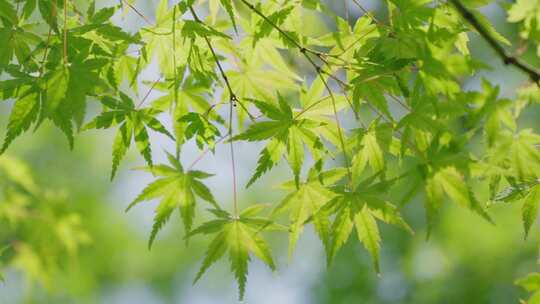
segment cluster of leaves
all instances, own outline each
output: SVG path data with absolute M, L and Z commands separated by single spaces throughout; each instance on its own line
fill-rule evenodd
M 529 274 L 526 276 L 517 280 L 515 283 L 520 286 L 527 291 L 531 293 L 531 295 L 527 301 L 522 300 L 521 303 L 533 304 L 540 303 L 540 273 L 535 272 Z
M 75 260 L 81 246 L 89 244 L 91 240 L 78 213 L 70 211 L 65 193 L 48 190 L 36 183 L 28 167 L 22 162 L 15 158 L 3 155 L 0 159 L 0 223 L 3 227 L 0 236 L 3 247 L 0 253 L 0 262 L 2 267 L 7 266 L 18 269 L 24 273 L 29 281 L 36 281 L 48 288 L 54 288 L 50 280 L 57 272 L 61 270 L 66 260 Z
M 534 0 L 518 0 L 509 7 L 507 21 L 514 23 L 519 23 L 520 29 L 520 35 L 522 39 L 528 43 L 532 43 L 536 48 L 536 54 L 540 57 L 540 44 L 537 43 L 540 41 L 540 1 Z
M 486 203 L 523 201 L 523 221 L 526 235 L 535 221 L 540 199 L 540 136 L 534 130 L 518 128 L 521 111 L 539 101 L 540 92 L 535 84 L 522 87 L 516 101 L 499 97 L 499 88 L 484 80 L 478 91 L 464 91 L 462 82 L 489 66 L 471 55 L 468 45 L 471 30 L 482 27 L 481 37 L 490 36 L 492 43 L 511 45 L 477 10 L 489 1 L 465 1 L 461 10 L 446 2 L 423 0 L 387 0 L 388 20 L 382 21 L 368 13 L 352 22 L 338 16 L 320 1 L 183 0 L 172 6 L 161 0 L 152 19 L 144 15 L 130 2 L 121 0 L 118 6 L 97 9 L 93 1 L 83 10 L 70 1 L 0 0 L 0 38 L 7 43 L 0 51 L 0 99 L 14 100 L 2 152 L 21 134 L 49 120 L 64 133 L 73 147 L 75 131 L 118 128 L 112 150 L 112 179 L 133 141 L 148 166 L 143 168 L 158 178 L 144 189 L 127 209 L 144 201 L 160 199 L 148 246 L 176 209 L 180 211 L 187 239 L 202 234 L 215 234 L 196 279 L 227 252 L 243 298 L 251 253 L 275 270 L 270 249 L 262 234 L 267 231 L 287 231 L 290 257 L 305 226 L 312 223 L 326 251 L 329 266 L 354 229 L 359 240 L 372 256 L 375 269 L 379 273 L 380 221 L 413 232 L 400 213 L 400 208 L 419 197 L 424 203 L 429 234 L 445 201 L 451 201 L 492 222 Z M 257 181 L 283 160 L 290 166 L 293 179 L 281 186 L 289 194 L 264 217 L 265 205 L 251 205 L 239 212 L 235 179 L 232 212 L 225 211 L 202 181 L 213 175 L 194 169 L 197 160 L 185 170 L 180 160 L 183 145 L 193 139 L 204 156 L 222 142 L 231 145 L 234 175 L 234 143 L 240 141 L 265 143 L 247 188 Z M 525 40 L 538 43 L 537 1 L 517 1 L 509 10 L 509 22 L 520 22 Z M 176 143 L 176 155 L 167 154 L 170 165 L 154 164 L 150 142 L 151 132 L 161 133 Z M 111 20 L 120 14 L 137 14 L 145 24 L 133 34 Z M 211 203 L 209 213 L 213 218 L 194 229 L 198 198 Z M 318 30 L 303 27 L 305 17 L 327 16 L 334 22 Z M 96 102 L 104 110 L 86 124 L 87 102 Z M 142 72 L 155 62 L 160 73 L 158 80 L 143 80 Z M 389 201 L 400 183 L 407 188 L 400 201 Z M 146 95 L 138 96 L 141 83 L 150 87 Z M 207 19 L 200 20 L 197 11 L 208 10 Z M 285 226 L 276 223 L 285 214 L 289 223 Z M 223 117 L 223 106 L 228 106 L 230 112 Z M 166 116 L 171 126 L 159 121 Z M 161 92 L 155 100 L 150 92 Z

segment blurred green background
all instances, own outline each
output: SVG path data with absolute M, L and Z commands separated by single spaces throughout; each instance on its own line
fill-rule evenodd
M 78 136 L 75 151 L 70 151 L 63 135 L 48 126 L 17 140 L 0 162 L 0 185 L 5 191 L 0 197 L 0 247 L 6 245 L 0 261 L 11 261 L 3 270 L 4 282 L 0 284 L 0 303 L 181 303 L 196 304 L 237 302 L 236 284 L 223 259 L 195 287 L 191 284 L 204 252 L 205 240 L 195 239 L 186 248 L 179 219 L 173 217 L 150 252 L 146 247 L 155 205 L 150 203 L 127 214 L 123 210 L 152 177 L 147 174 L 129 169 L 143 163 L 133 152 L 114 182 L 109 182 L 111 134 L 104 136 L 104 132 L 85 132 Z M 516 303 L 526 295 L 513 281 L 536 268 L 540 232 L 536 226 L 524 242 L 519 206 L 504 205 L 492 207 L 490 211 L 497 224 L 493 227 L 468 211 L 449 204 L 445 207 L 429 241 L 425 241 L 425 224 L 421 197 L 404 207 L 404 215 L 416 232 L 413 236 L 392 227 L 383 227 L 382 273 L 379 278 L 373 270 L 368 254 L 353 237 L 339 254 L 333 267 L 326 269 L 323 249 L 312 230 L 308 228 L 301 239 L 293 260 L 287 262 L 285 237 L 274 238 L 272 242 L 279 269 L 275 274 L 256 261 L 251 263 L 245 303 L 415 303 Z M 494 66 L 493 70 L 482 73 L 464 83 L 467 89 L 477 88 L 482 76 L 499 85 L 504 96 L 514 97 L 516 88 L 524 79 L 520 74 L 501 65 L 484 43 L 476 36 L 471 35 L 473 55 Z M 222 205 L 229 206 L 230 191 L 226 150 L 219 146 L 215 155 L 206 157 L 199 168 L 217 174 L 209 184 Z M 288 177 L 287 168 L 279 167 L 246 193 L 241 194 L 244 204 L 277 202 L 283 193 L 269 187 Z M 495 4 L 481 9 L 509 39 L 517 40 L 516 27 L 506 24 L 504 11 Z M 256 151 L 239 142 L 240 182 L 246 182 L 256 162 Z M 20 196 L 10 172 L 21 173 L 26 165 L 35 182 L 36 192 Z M 532 109 L 523 115 L 522 124 L 539 130 L 538 111 Z M 153 146 L 172 150 L 172 144 L 155 135 Z M 383 18 L 384 10 L 378 7 L 378 1 L 361 1 L 367 8 L 376 10 Z M 196 147 L 187 148 L 182 160 L 189 162 L 197 156 Z M 342 1 L 329 1 L 339 14 L 344 14 Z M 139 1 L 141 9 L 152 12 L 151 3 Z M 156 147 L 155 161 L 164 160 L 163 151 Z M 0 115 L 0 134 L 6 126 L 6 115 Z M 0 104 L 0 113 L 8 113 L 9 104 L 4 102 Z M 135 16 L 126 16 L 133 26 L 141 26 Z M 361 12 L 351 5 L 351 19 L 355 19 Z M 35 245 L 32 249 L 25 247 L 24 241 Z

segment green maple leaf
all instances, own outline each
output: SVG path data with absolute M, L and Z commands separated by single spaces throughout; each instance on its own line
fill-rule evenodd
M 13 48 L 9 47 L 4 47 L 6 48 L 0 48 L 0 71 L 2 71 L 10 62 L 13 56 Z M 0 28 L 0 39 L 3 41 L 8 41 L 11 39 L 12 33 L 10 29 L 8 28 Z
M 223 6 L 229 16 L 230 19 L 234 28 L 235 32 L 239 32 L 238 31 L 236 23 L 236 19 L 234 11 L 233 2 L 230 0 L 220 0 L 221 5 Z
M 158 165 L 143 169 L 148 171 L 160 178 L 149 184 L 125 210 L 128 211 L 135 206 L 142 202 L 160 198 L 162 199 L 155 211 L 154 223 L 148 243 L 150 249 L 157 234 L 168 220 L 174 211 L 178 209 L 181 215 L 186 233 L 190 232 L 195 214 L 196 196 L 210 203 L 214 208 L 219 209 L 218 205 L 210 191 L 200 180 L 213 176 L 205 172 L 192 170 L 186 172 L 178 161 L 172 155 L 167 154 L 171 166 L 163 165 Z
M 289 211 L 290 227 L 289 248 L 288 253 L 291 260 L 297 241 L 304 229 L 304 225 L 309 221 L 313 222 L 316 231 L 324 246 L 328 255 L 330 252 L 330 227 L 329 214 L 324 210 L 320 210 L 324 204 L 332 199 L 337 195 L 328 187 L 341 179 L 346 173 L 346 169 L 340 168 L 317 174 L 315 167 L 310 170 L 309 178 L 304 182 L 300 184 L 298 188 L 290 185 L 296 182 L 288 182 L 283 185 L 283 188 L 292 190 L 273 211 L 273 216 Z M 324 184 L 320 183 L 322 179 Z
M 517 184 L 513 178 L 507 178 L 510 185 L 501 191 L 496 193 L 497 188 L 496 186 L 492 194 L 492 202 L 504 202 L 509 203 L 514 202 L 521 199 L 525 197 L 528 192 L 534 187 L 538 185 L 538 181 L 518 183 Z M 500 183 L 500 176 L 497 180 L 498 183 Z
M 311 123 L 308 130 L 312 133 L 319 134 L 324 139 L 330 142 L 336 147 L 340 147 L 340 141 L 335 120 L 332 116 L 334 111 L 334 103 L 338 113 L 346 108 L 348 103 L 344 95 L 333 93 L 333 97 L 329 95 L 325 95 L 326 89 L 324 82 L 329 80 L 327 76 L 324 81 L 319 76 L 312 83 L 309 88 L 303 87 L 300 93 L 299 101 L 300 107 L 296 112 L 297 118 L 307 119 L 318 124 Z M 314 154 L 317 159 L 317 154 L 315 150 L 309 149 Z
M 438 169 L 426 182 L 426 193 L 427 197 L 425 206 L 428 225 L 428 237 L 429 237 L 435 218 L 442 205 L 445 194 L 454 202 L 461 206 L 469 209 L 481 216 L 489 222 L 493 222 L 491 218 L 482 205 L 477 201 L 468 185 L 466 184 L 462 174 L 453 166 L 449 166 Z
M 268 21 L 264 20 L 259 20 L 256 25 L 257 29 L 253 37 L 253 46 L 255 46 L 259 40 L 266 37 L 270 35 L 274 29 L 274 28 Z M 268 19 L 274 24 L 279 26 L 285 21 L 294 8 L 294 6 L 287 6 L 279 10 L 273 12 L 272 14 L 268 15 Z
M 240 134 L 233 137 L 233 140 L 243 140 L 252 142 L 265 140 L 285 134 L 287 134 L 288 129 L 295 123 L 290 106 L 282 99 L 280 97 L 279 107 L 276 106 L 267 102 L 252 99 L 251 102 L 267 117 L 271 119 L 270 121 L 257 122 L 249 126 L 247 130 Z
M 47 119 L 53 122 L 67 137 L 70 147 L 73 148 L 74 140 L 73 122 L 80 126 L 84 117 L 86 105 L 86 97 L 94 92 L 91 92 L 100 86 L 100 79 L 97 71 L 105 64 L 105 60 L 95 59 L 87 59 L 83 61 L 76 58 L 72 64 L 68 67 L 61 66 L 46 73 L 41 77 L 36 77 L 20 72 L 12 72 L 15 78 L 0 82 L 0 88 L 5 98 L 14 98 L 16 101 L 10 116 L 4 144 L 0 152 L 4 152 L 15 138 L 27 130 L 34 124 L 36 129 Z
M 174 9 L 169 9 L 167 0 L 161 0 L 156 11 L 156 20 L 155 25 L 145 27 L 141 29 L 141 40 L 145 43 L 144 50 L 145 54 L 143 57 L 145 64 L 149 64 L 155 58 L 162 74 L 169 78 L 173 76 L 176 67 L 185 66 L 188 62 L 188 57 L 190 57 L 192 46 L 190 39 L 186 40 L 182 33 L 183 22 L 179 18 L 173 21 Z M 176 41 L 176 47 L 172 44 Z M 176 23 L 173 28 L 173 22 Z M 174 33 L 171 28 L 175 29 Z
M 261 151 L 257 164 L 256 170 L 246 185 L 246 188 L 250 186 L 265 173 L 271 169 L 279 162 L 282 157 L 286 147 L 282 138 L 277 137 L 270 140 L 266 147 Z
M 198 281 L 211 265 L 220 259 L 228 250 L 231 269 L 235 276 L 239 287 L 239 297 L 241 301 L 244 296 L 248 270 L 248 264 L 250 260 L 250 253 L 261 260 L 274 271 L 276 267 L 271 254 L 270 247 L 260 234 L 264 231 L 279 230 L 284 230 L 284 227 L 280 226 L 265 218 L 255 216 L 265 207 L 257 204 L 246 209 L 236 218 L 224 211 L 214 212 L 219 218 L 209 221 L 194 229 L 188 236 L 189 237 L 200 234 L 217 234 L 210 244 L 208 248 L 200 269 L 193 283 Z
M 42 42 L 39 37 L 33 31 L 28 31 L 20 27 L 14 28 L 6 27 L 0 28 L 0 37 L 4 38 L 5 45 L 0 52 L 0 67 L 8 69 L 7 65 L 10 63 L 14 54 L 19 63 L 19 67 L 25 68 L 27 70 L 36 69 L 35 61 L 31 60 L 34 53 L 33 49 L 35 45 L 43 46 Z
M 352 29 L 348 21 L 342 18 L 336 18 L 338 31 L 334 33 L 330 33 L 318 38 L 321 44 L 333 48 L 328 52 L 331 54 L 339 55 L 348 60 L 354 58 L 354 53 L 351 49 L 350 46 L 357 43 L 364 45 L 372 38 L 380 36 L 379 31 L 373 21 L 369 16 L 363 16 L 356 21 L 356 22 Z
M 137 109 L 131 99 L 126 95 L 120 92 L 120 100 L 110 97 L 104 97 L 101 101 L 103 105 L 109 109 L 105 111 L 96 117 L 83 128 L 84 130 L 93 129 L 107 129 L 114 125 L 121 124 L 114 141 L 113 148 L 113 158 L 111 178 L 113 180 L 120 162 L 125 155 L 131 144 L 134 139 L 137 148 L 149 166 L 152 166 L 151 146 L 149 140 L 148 128 L 152 130 L 165 135 L 174 140 L 174 138 L 161 123 L 154 117 L 162 111 L 151 108 L 147 108 Z
M 482 92 L 468 94 L 467 98 L 471 99 L 473 104 L 477 104 L 479 108 L 472 116 L 468 123 L 469 126 L 474 127 L 478 126 L 480 120 L 485 118 L 484 131 L 487 143 L 490 148 L 497 140 L 502 134 L 504 137 L 503 126 L 504 126 L 513 131 L 517 130 L 517 126 L 514 116 L 513 118 L 512 108 L 513 102 L 508 99 L 498 99 L 500 89 L 498 86 L 494 87 L 487 81 L 483 78 L 482 83 Z
M 342 188 L 335 189 L 337 196 L 320 209 L 332 214 L 335 213 L 336 215 L 331 231 L 332 239 L 327 260 L 329 266 L 339 250 L 348 239 L 353 229 L 356 228 L 357 236 L 360 241 L 372 256 L 374 267 L 377 273 L 380 273 L 380 268 L 379 255 L 381 238 L 376 219 L 386 223 L 398 226 L 412 233 L 412 230 L 406 222 L 402 218 L 397 207 L 386 201 L 380 198 L 380 193 L 386 191 L 394 183 L 396 179 L 387 181 L 373 182 L 376 175 L 359 184 L 357 188 L 353 191 L 348 191 Z
M 523 200 L 522 215 L 523 224 L 525 233 L 525 239 L 528 235 L 531 227 L 535 221 L 537 217 L 538 213 L 538 209 L 540 202 L 540 186 L 536 185 L 528 193 Z
M 37 121 L 40 107 L 38 93 L 31 89 L 27 89 L 15 103 L 10 114 L 6 134 L 3 145 L 0 151 L 0 154 L 4 153 L 14 139 L 22 133 L 28 130 L 33 123 Z
M 69 75 L 76 75 L 76 77 L 69 77 L 66 94 L 59 107 L 65 111 L 59 111 L 67 121 L 72 119 L 76 124 L 78 128 L 81 128 L 86 112 L 86 98 L 96 93 L 94 92 L 105 87 L 104 81 L 100 78 L 100 73 L 110 61 L 102 58 L 83 59 L 78 56 L 71 61 L 69 68 Z
M 295 92 L 297 87 L 296 81 L 302 79 L 292 72 L 290 68 L 279 52 L 275 42 L 267 38 L 261 40 L 257 43 L 256 47 L 252 47 L 252 39 L 248 38 L 240 44 L 238 52 L 244 57 L 249 59 L 233 63 L 239 67 L 234 70 L 227 70 L 226 73 L 232 88 L 236 95 L 246 99 L 250 98 L 267 101 L 275 99 L 276 92 L 280 92 L 284 93 Z M 246 117 L 244 111 L 239 111 L 239 125 L 241 128 Z M 230 48 L 234 47 L 227 41 Z
M 45 76 L 46 82 L 45 81 L 44 93 L 42 96 L 44 103 L 42 107 L 40 118 L 38 122 L 38 126 L 46 118 L 51 119 L 57 127 L 59 127 L 64 132 L 67 137 L 71 147 L 73 147 L 73 132 L 71 120 L 71 108 L 65 106 L 64 102 L 66 99 L 66 94 L 68 90 L 68 86 L 71 77 L 69 69 L 62 67 L 52 71 Z
M 515 284 L 521 287 L 532 294 L 526 302 L 522 300 L 521 302 L 525 304 L 533 304 L 537 303 L 540 299 L 540 273 L 536 272 L 532 272 L 521 278 L 515 281 Z
M 352 175 L 353 179 L 351 183 L 355 184 L 359 177 L 364 171 L 368 164 L 374 173 L 385 171 L 386 161 L 384 156 L 384 152 L 388 151 L 392 138 L 392 127 L 387 124 L 378 124 L 378 121 L 374 121 L 366 131 L 362 130 L 359 131 L 357 136 L 353 139 L 352 145 L 359 146 L 358 152 L 352 157 Z
M 494 145 L 493 149 L 488 151 L 489 157 L 489 162 L 495 165 L 500 165 L 505 168 L 509 168 L 512 174 L 520 181 L 527 181 L 531 179 L 537 179 L 540 175 L 540 152 L 537 147 L 540 143 L 540 135 L 536 134 L 530 129 L 525 129 L 516 133 L 512 132 L 502 132 L 499 139 Z
M 180 118 L 179 122 L 187 123 L 187 126 L 184 131 L 184 137 L 188 140 L 196 136 L 196 142 L 199 149 L 203 149 L 205 145 L 209 145 L 208 146 L 212 151 L 215 146 L 216 138 L 220 136 L 219 130 L 213 125 L 209 122 L 207 118 L 197 113 L 191 112 Z
M 17 24 L 18 20 L 17 12 L 15 9 L 8 1 L 4 0 L 0 0 L 0 17 L 4 18 L 8 20 L 13 24 Z
M 57 16 L 57 5 L 53 2 L 55 1 L 43 0 L 38 0 L 38 5 L 41 16 L 49 26 L 51 28 L 56 32 L 59 33 L 58 23 Z
M 199 149 L 206 144 L 212 149 L 215 142 L 216 136 L 220 136 L 217 127 L 211 123 L 211 120 L 223 125 L 224 121 L 209 102 L 206 96 L 212 93 L 210 85 L 212 79 L 203 77 L 203 74 L 196 77 L 192 75 L 188 75 L 178 88 L 171 87 L 167 82 L 160 82 L 155 85 L 155 90 L 163 92 L 167 94 L 154 100 L 150 106 L 160 111 L 167 111 L 172 109 L 173 127 L 177 140 L 177 144 L 181 145 L 184 141 L 184 139 L 188 140 L 195 136 Z M 175 102 L 175 98 L 182 101 L 183 102 Z
M 314 121 L 307 119 L 298 119 L 293 114 L 292 109 L 280 95 L 278 101 L 278 106 L 265 102 L 253 99 L 249 99 L 265 116 L 271 119 L 270 121 L 264 121 L 255 123 L 251 125 L 242 133 L 232 138 L 232 140 L 259 141 L 267 140 L 271 139 L 268 145 L 264 148 L 260 154 L 256 171 L 248 183 L 249 186 L 277 163 L 280 157 L 281 152 L 286 151 L 287 160 L 293 172 L 295 179 L 298 185 L 302 166 L 305 157 L 304 144 L 317 156 L 322 145 L 316 134 L 312 132 L 311 128 L 321 125 Z
M 192 38 L 201 37 L 218 37 L 228 39 L 232 39 L 229 36 L 215 29 L 208 25 L 196 21 L 186 20 L 182 27 L 182 35 Z

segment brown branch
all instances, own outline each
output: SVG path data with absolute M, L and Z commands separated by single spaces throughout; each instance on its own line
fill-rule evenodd
M 503 47 L 480 22 L 475 15 L 458 0 L 449 0 L 454 6 L 462 17 L 481 35 L 500 58 L 505 65 L 511 65 L 528 75 L 531 81 L 535 82 L 540 87 L 540 71 L 531 66 L 519 58 L 508 54 Z

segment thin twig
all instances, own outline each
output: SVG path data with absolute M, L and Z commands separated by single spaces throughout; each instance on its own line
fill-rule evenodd
M 196 159 L 191 163 L 187 170 L 188 171 L 192 170 L 198 162 L 202 160 L 212 149 L 213 148 L 207 147 L 204 151 L 200 153 Z M 215 142 L 214 147 L 218 144 L 222 142 L 224 140 L 229 137 L 229 134 L 226 134 L 221 137 Z
M 151 87 L 147 92 L 143 98 L 139 103 L 137 106 L 137 108 L 140 108 L 145 102 L 148 98 L 149 96 L 155 88 L 156 86 L 162 78 L 162 76 L 161 76 L 156 80 L 154 81 Z
M 216 110 L 218 106 L 223 104 L 227 104 L 230 102 L 226 102 L 220 101 L 222 102 L 215 103 L 211 105 L 210 106 L 204 113 L 203 116 L 206 118 L 208 118 L 212 112 L 212 111 Z M 237 100 L 236 103 L 239 104 L 243 111 L 248 115 L 249 119 L 253 122 L 255 122 L 256 118 L 253 114 L 250 113 L 248 109 L 241 100 Z M 243 98 L 244 100 L 248 100 L 247 98 Z
M 231 101 L 236 102 L 237 100 L 237 96 L 235 95 L 231 85 L 226 74 L 225 74 L 224 70 L 214 49 L 208 37 L 205 36 L 204 39 L 213 56 L 214 60 L 216 63 L 222 77 L 225 82 Z M 193 8 L 193 7 L 190 6 L 189 8 L 196 22 L 198 22 L 204 25 L 204 22 L 201 21 Z
M 230 104 L 229 107 L 229 121 L 228 136 L 232 139 L 233 135 L 233 112 L 237 102 L 238 102 L 238 98 L 234 92 L 226 74 L 215 51 L 213 46 L 209 38 L 205 36 L 204 39 L 206 43 L 212 54 L 214 60 L 225 83 L 228 91 Z M 239 214 L 238 207 L 237 194 L 236 169 L 235 160 L 234 141 L 230 140 L 230 147 L 231 161 L 232 173 L 233 195 L 233 201 L 234 217 L 238 218 Z M 204 22 L 202 22 L 196 13 L 193 7 L 189 5 L 189 9 L 195 21 L 204 25 Z
M 153 26 L 155 25 L 143 14 L 135 7 L 129 3 L 130 2 L 124 0 L 120 0 L 122 3 L 126 5 L 147 23 L 148 25 Z
M 229 142 L 230 144 L 231 164 L 232 172 L 233 194 L 233 201 L 234 215 L 237 219 L 239 215 L 237 199 L 236 170 L 235 161 L 234 140 L 232 140 L 233 132 L 233 112 L 234 108 L 232 103 L 231 102 L 229 109 L 229 125 L 228 136 L 232 138 Z
M 175 5 L 173 8 L 172 35 L 173 35 L 172 41 L 173 41 L 172 49 L 173 48 L 172 60 L 173 58 L 173 64 L 174 82 L 173 86 L 174 94 L 173 92 L 174 100 L 174 106 L 176 107 L 178 103 L 178 94 L 179 84 L 178 73 L 176 63 L 177 65 L 176 54 L 176 11 L 177 7 Z M 177 140 L 176 147 L 176 159 L 180 161 L 181 146 Z M 172 111 L 172 106 L 171 109 Z
M 388 27 L 388 26 L 381 22 L 374 16 L 368 10 L 362 6 L 358 0 L 352 0 L 355 5 L 366 15 L 371 19 L 378 25 L 382 27 Z

